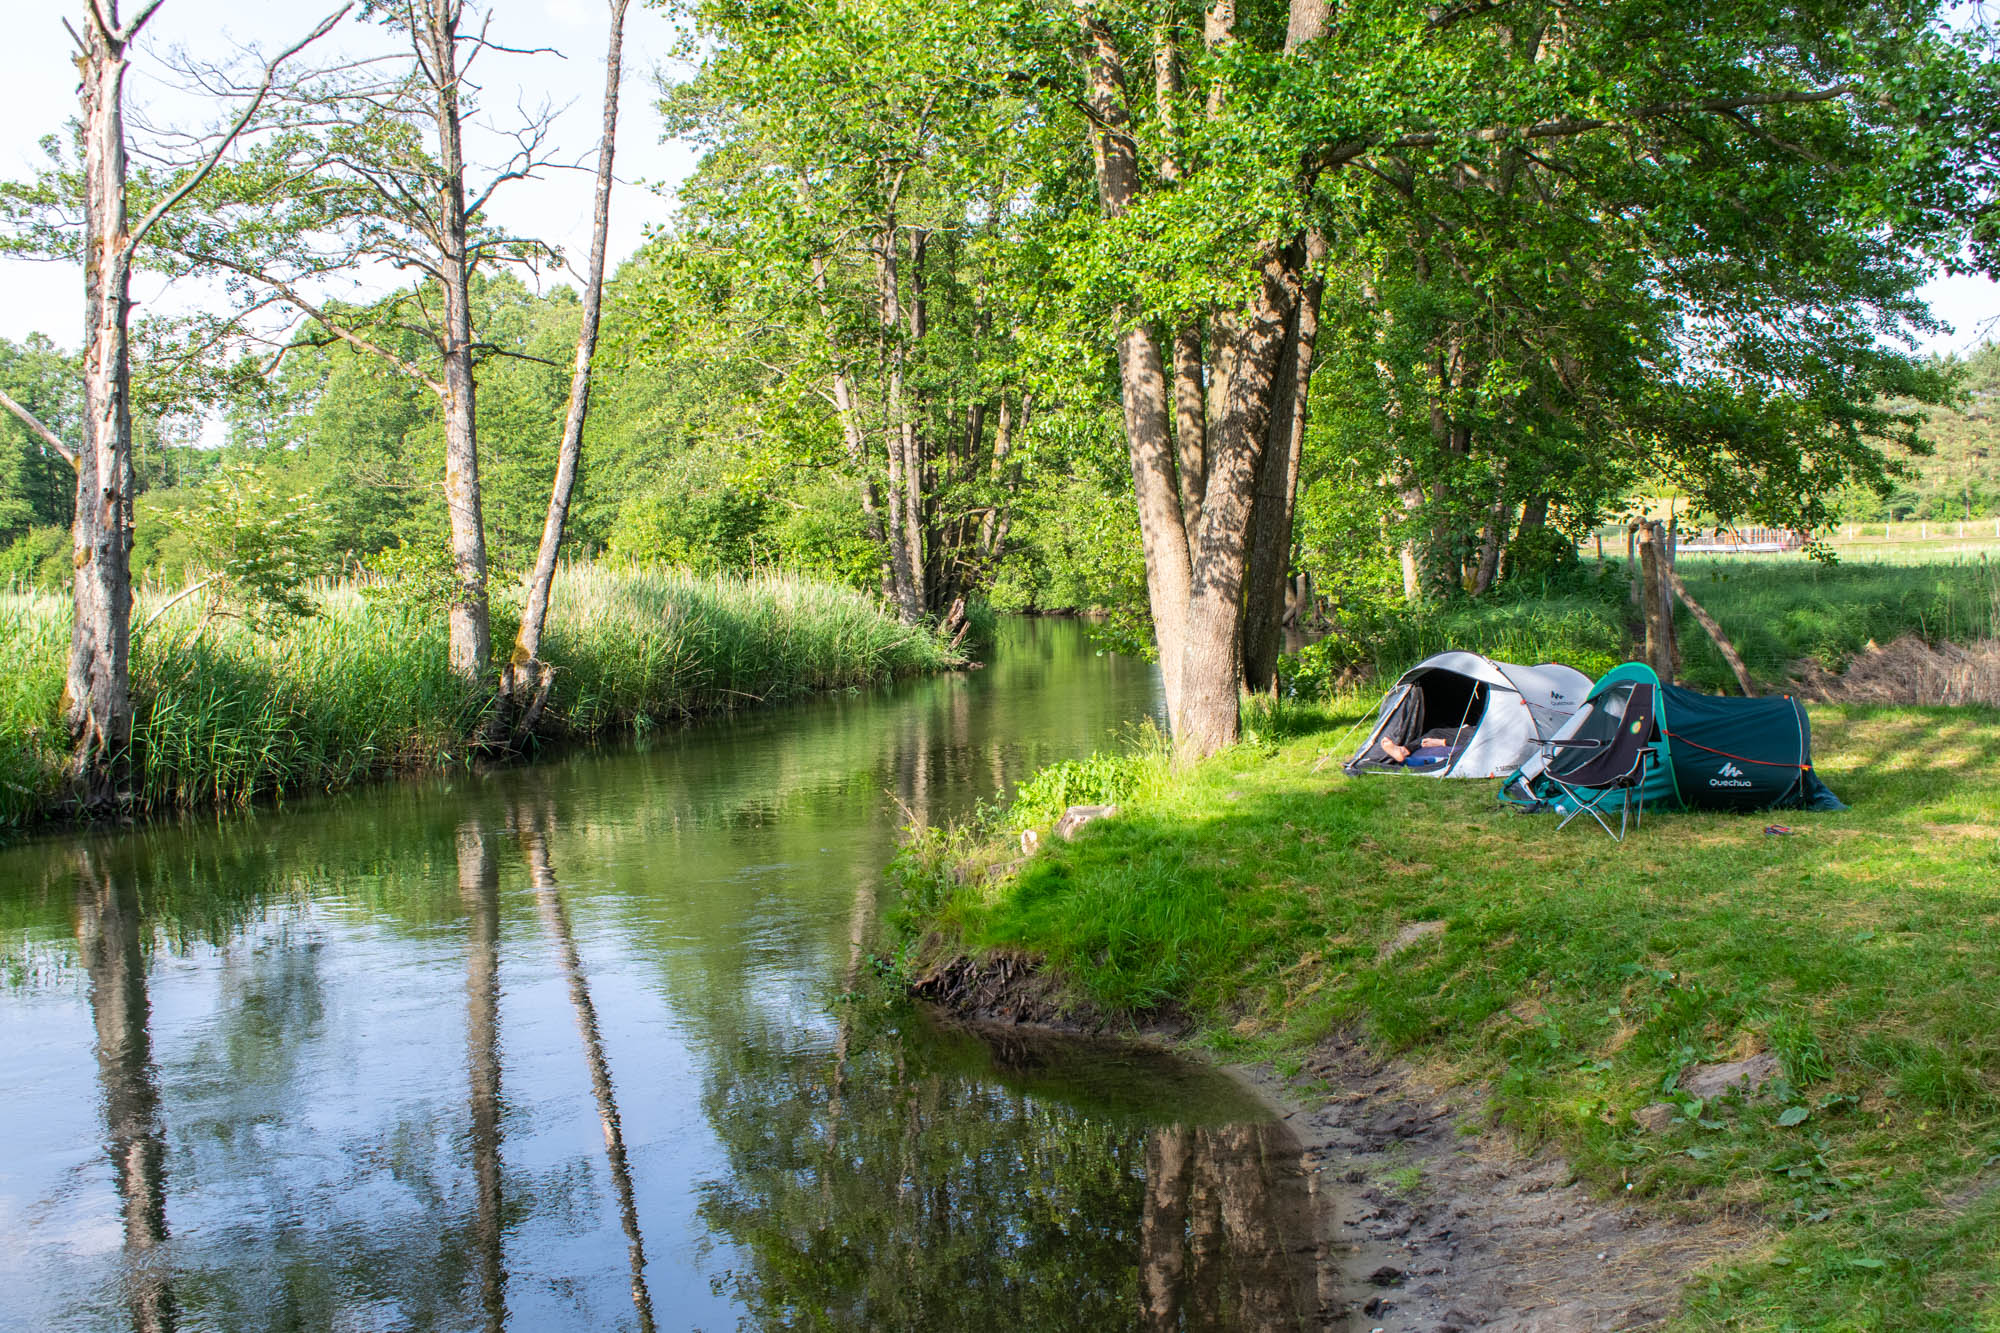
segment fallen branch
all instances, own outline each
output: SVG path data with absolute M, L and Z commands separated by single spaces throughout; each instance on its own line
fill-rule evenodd
M 1696 602 L 1671 564 L 1662 562 L 1665 575 L 1674 593 L 1688 609 L 1712 640 L 1731 669 L 1745 697 L 1757 697 L 1757 691 L 1745 664 L 1716 621 Z

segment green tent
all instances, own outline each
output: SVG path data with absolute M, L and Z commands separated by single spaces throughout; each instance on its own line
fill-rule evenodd
M 1738 810 L 1802 809 L 1835 811 L 1847 808 L 1819 779 L 1812 766 L 1809 725 L 1804 707 L 1792 697 L 1752 698 L 1709 696 L 1662 682 L 1648 664 L 1630 661 L 1612 669 L 1596 682 L 1580 708 L 1552 740 L 1606 743 L 1616 734 L 1635 685 L 1654 686 L 1654 725 L 1647 744 L 1652 753 L 1635 796 L 1647 809 Z M 1569 814 L 1569 799 L 1545 774 L 1551 763 L 1563 764 L 1564 749 L 1559 745 L 1541 752 L 1504 781 L 1500 799 L 1520 806 L 1548 806 Z M 1579 748 L 1567 751 L 1573 757 L 1586 753 Z

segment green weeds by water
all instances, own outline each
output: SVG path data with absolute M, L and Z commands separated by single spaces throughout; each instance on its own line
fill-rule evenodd
M 1166 780 L 1129 783 L 1123 814 L 995 879 L 937 877 L 923 925 L 967 949 L 1016 949 L 1043 956 L 1082 997 L 1111 1010 L 1179 1005 L 1223 1052 L 1270 1055 L 1350 1026 L 1444 1078 L 1485 1081 L 1493 1114 L 1528 1140 L 1556 1143 L 1595 1188 L 1703 1214 L 1726 1208 L 1769 1224 L 1767 1240 L 1698 1277 L 1683 1318 L 1690 1327 L 1908 1329 L 1994 1327 L 2000 1306 L 2000 898 L 2000 713 L 1987 709 L 1814 708 L 1817 767 L 1852 813 L 1787 817 L 1798 833 L 1767 837 L 1764 816 L 1655 814 L 1621 847 L 1591 827 L 1504 812 L 1488 783 L 1341 777 L 1333 741 L 1373 703 L 1356 700 L 1261 727 L 1255 740 Z M 1699 1103 L 1677 1089 L 1686 1066 L 1765 1048 L 1780 1056 L 1785 1076 L 1762 1096 Z M 1445 930 L 1385 959 L 1382 945 L 1413 921 L 1444 921 Z M 1664 1133 L 1644 1131 L 1631 1112 L 1663 1100 L 1676 1109 Z
M 448 671 L 445 626 L 436 615 L 335 585 L 318 591 L 319 613 L 267 636 L 229 618 L 204 623 L 193 600 L 173 609 L 135 638 L 134 794 L 142 811 L 242 804 L 263 795 L 332 790 L 386 772 L 460 761 L 488 700 Z M 558 579 L 543 656 L 558 668 L 548 713 L 551 729 L 574 736 L 651 727 L 683 718 L 942 668 L 951 656 L 931 632 L 902 626 L 860 593 L 804 579 L 706 577 L 667 571 L 610 571 L 584 566 L 563 570 Z M 0 826 L 44 816 L 60 799 L 65 740 L 60 707 L 69 634 L 68 603 L 46 594 L 0 594 Z M 495 607 L 494 639 L 503 651 L 515 631 L 509 610 Z

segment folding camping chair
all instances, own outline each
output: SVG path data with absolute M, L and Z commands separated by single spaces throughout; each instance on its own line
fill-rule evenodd
M 1577 751 L 1575 758 L 1556 752 L 1543 773 L 1575 806 L 1558 826 L 1559 831 L 1580 814 L 1589 813 L 1615 841 L 1623 842 L 1629 816 L 1635 829 L 1643 817 L 1643 784 L 1652 749 L 1656 710 L 1654 687 L 1648 683 L 1633 686 L 1617 728 L 1609 739 L 1573 739 L 1548 742 L 1550 751 Z M 1622 797 L 1620 829 L 1613 834 L 1601 807 L 1613 792 Z M 1639 793 L 1635 817 L 1633 793 Z

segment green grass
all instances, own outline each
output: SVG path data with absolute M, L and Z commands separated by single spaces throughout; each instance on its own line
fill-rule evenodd
M 384 773 L 461 761 L 488 700 L 448 671 L 442 617 L 367 600 L 352 586 L 322 588 L 318 615 L 266 636 L 235 620 L 213 620 L 197 636 L 198 613 L 190 600 L 136 638 L 133 669 L 136 719 L 133 753 L 136 801 L 142 813 L 240 804 L 268 795 L 334 790 Z M 706 577 L 666 571 L 611 571 L 582 565 L 559 574 L 543 656 L 559 669 L 548 710 L 549 731 L 578 737 L 631 729 L 944 667 L 950 655 L 929 631 L 905 628 L 858 592 L 803 579 Z M 0 826 L 26 824 L 54 812 L 64 796 L 60 770 L 67 748 L 60 710 L 70 622 L 67 600 L 40 594 L 0 594 Z M 496 606 L 494 639 L 503 649 L 513 635 L 512 612 Z
M 1884 645 L 1903 635 L 1968 643 L 2000 636 L 2000 561 L 1975 556 L 1922 562 L 1850 560 L 1831 565 L 1785 556 L 1732 558 L 1688 556 L 1677 567 L 1691 594 L 1715 617 L 1761 684 L 1782 689 L 1801 660 L 1838 672 L 1872 641 Z M 1559 660 L 1594 676 L 1643 651 L 1632 642 L 1639 613 L 1630 603 L 1622 561 L 1608 561 L 1601 571 L 1593 562 L 1549 580 L 1500 588 L 1487 598 L 1413 609 L 1360 628 L 1360 643 L 1330 639 L 1287 661 L 1284 670 L 1304 694 L 1321 693 L 1337 678 L 1335 667 L 1357 663 L 1377 679 L 1390 680 L 1414 663 L 1445 649 L 1461 649 L 1520 664 Z M 1676 607 L 1676 634 L 1683 662 L 1682 683 L 1709 692 L 1737 692 L 1734 677 L 1710 639 L 1684 607 Z
M 902 862 L 913 940 L 939 929 L 955 948 L 1023 950 L 1043 957 L 1081 997 L 1116 1011 L 1177 1004 L 1224 1053 L 1271 1055 L 1350 1027 L 1444 1078 L 1487 1083 L 1493 1115 L 1529 1140 L 1555 1143 L 1597 1189 L 1700 1215 L 1726 1208 L 1769 1224 L 1765 1240 L 1698 1276 L 1681 1319 L 1686 1328 L 1968 1329 L 2000 1325 L 2000 713 L 1988 709 L 1814 709 L 1817 767 L 1851 813 L 1783 816 L 1799 834 L 1767 838 L 1762 816 L 1655 815 L 1622 847 L 1592 828 L 1505 813 L 1488 783 L 1342 778 L 1330 748 L 1366 706 L 1357 701 L 1265 719 L 1252 741 L 1183 773 L 1156 752 L 1131 757 L 1120 787 L 1124 811 L 995 883 L 949 874 L 975 840 L 966 831 L 917 843 Z M 1670 1090 L 1685 1065 L 1770 1048 L 1786 1074 L 1767 1096 L 1694 1106 Z M 1660 1099 L 1681 1102 L 1680 1121 L 1660 1136 L 1642 1131 L 1630 1112 Z M 1402 925 L 1434 919 L 1447 927 L 1386 962 L 1377 954 Z
M 2000 634 L 2000 562 L 1971 558 L 1915 563 L 1851 560 L 1832 565 L 1804 560 L 1688 556 L 1677 567 L 1691 594 L 1715 617 L 1757 679 L 1780 683 L 1793 663 L 1806 658 L 1837 672 L 1870 642 L 1885 644 L 1906 633 L 1934 641 L 1976 642 Z M 1707 690 L 1733 689 L 1732 676 L 1714 645 L 1683 609 L 1676 616 L 1686 684 Z

